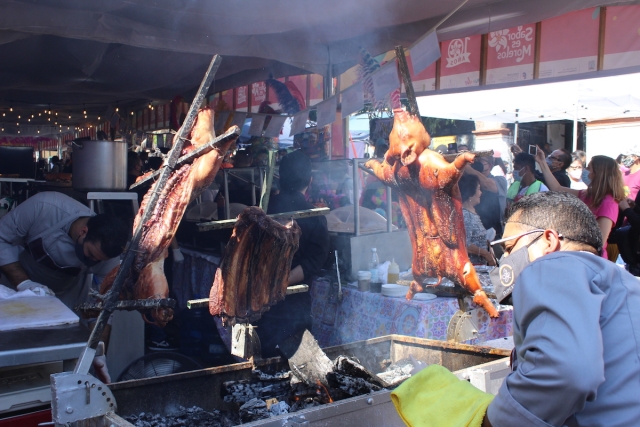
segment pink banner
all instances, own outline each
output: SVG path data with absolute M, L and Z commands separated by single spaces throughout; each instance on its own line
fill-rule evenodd
M 503 83 L 517 81 L 529 80 L 533 78 L 533 69 L 535 49 L 535 24 L 530 24 L 488 33 L 487 74 L 487 84 Z
M 229 111 L 233 111 L 234 91 L 232 90 L 229 90 L 221 92 L 220 96 L 221 104 L 221 111 L 225 110 Z
M 629 6 L 609 7 L 606 10 L 605 45 L 604 69 L 609 69 L 636 66 L 640 65 L 640 5 Z
M 263 102 L 267 99 L 267 88 L 265 82 L 257 82 L 250 85 L 251 91 L 250 95 L 251 97 L 251 112 L 258 112 L 261 104 Z
M 309 103 L 309 99 L 307 99 L 307 75 L 301 75 L 299 76 L 292 76 L 288 78 L 287 85 L 292 93 L 297 89 L 298 95 L 303 99 L 305 104 L 301 109 L 306 109 Z
M 481 41 L 481 35 L 477 35 L 469 37 L 441 42 L 440 85 L 441 89 L 453 88 L 479 85 Z
M 242 86 L 235 89 L 236 102 L 235 105 L 235 110 L 242 111 L 247 111 L 248 106 L 248 102 L 249 92 L 248 86 Z
M 310 74 L 310 87 L 309 106 L 315 105 L 323 100 L 323 76 L 315 74 Z
M 540 47 L 540 69 L 539 78 L 552 77 L 595 71 L 597 67 L 597 63 L 600 8 L 592 8 L 574 12 L 541 22 Z

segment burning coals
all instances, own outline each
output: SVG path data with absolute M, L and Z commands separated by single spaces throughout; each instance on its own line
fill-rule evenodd
M 226 427 L 255 421 L 294 412 L 348 398 L 367 394 L 387 388 L 394 388 L 409 376 L 414 364 L 409 360 L 403 360 L 393 364 L 385 362 L 386 369 L 383 373 L 375 374 L 366 369 L 357 359 L 340 355 L 332 363 L 332 371 L 327 374 L 325 383 L 318 380 L 312 383 L 303 381 L 291 371 L 281 371 L 271 374 L 258 370 L 253 370 L 251 380 L 231 381 L 223 383 L 224 400 L 233 409 L 229 412 L 214 410 L 209 412 L 197 407 L 187 408 L 180 407 L 176 413 L 166 416 L 155 414 L 143 413 L 125 418 L 137 427 L 168 427 L 189 426 Z
M 228 427 L 239 424 L 236 416 L 234 420 L 234 418 L 225 413 L 215 410 L 209 412 L 195 406 L 191 408 L 185 408 L 181 406 L 177 412 L 169 415 L 164 415 L 145 413 L 123 417 L 129 422 L 137 427 L 185 427 L 189 426 L 210 427 Z

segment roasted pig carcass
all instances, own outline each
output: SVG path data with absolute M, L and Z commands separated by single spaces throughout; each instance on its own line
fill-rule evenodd
M 424 279 L 437 276 L 439 284 L 444 276 L 470 291 L 474 296 L 473 300 L 487 311 L 492 318 L 499 314 L 482 289 L 476 271 L 469 260 L 465 245 L 465 231 L 460 192 L 457 184 L 465 165 L 474 161 L 475 155 L 470 153 L 461 154 L 451 163 L 447 162 L 442 155 L 429 149 L 430 138 L 419 118 L 401 109 L 394 109 L 394 123 L 389 139 L 389 148 L 382 163 L 377 160 L 370 160 L 366 164 L 383 183 L 399 190 L 400 206 L 408 228 L 413 250 L 412 272 L 414 279 L 407 294 L 407 299 L 412 299 L 415 293 L 423 291 Z
M 255 321 L 272 306 L 285 298 L 293 256 L 298 249 L 301 230 L 294 220 L 290 221 L 288 225 L 283 225 L 268 217 L 259 207 L 248 207 L 239 215 L 230 240 L 227 244 L 222 262 L 216 273 L 209 300 L 209 309 L 211 314 L 220 317 L 224 326 Z
M 166 278 L 163 271 L 164 260 L 167 255 L 167 249 L 174 236 L 188 204 L 202 190 L 210 185 L 219 169 L 228 148 L 235 141 L 231 140 L 198 158 L 191 164 L 184 165 L 172 172 L 164 188 L 160 189 L 161 195 L 148 222 L 143 225 L 142 235 L 139 241 L 136 258 L 123 286 L 121 299 L 163 299 L 168 297 L 169 292 Z M 199 111 L 196 121 L 184 146 L 182 155 L 213 140 L 215 136 L 213 125 L 214 111 L 208 107 Z M 162 327 L 173 318 L 173 310 L 166 308 L 159 308 L 152 311 L 154 323 Z M 154 187 L 144 197 L 134 223 L 134 231 L 142 219 Z M 103 294 L 110 289 L 117 272 L 117 267 L 104 279 L 99 292 Z

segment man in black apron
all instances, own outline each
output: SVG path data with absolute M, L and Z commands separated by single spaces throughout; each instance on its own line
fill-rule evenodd
M 52 192 L 44 192 L 31 197 L 0 219 L 0 269 L 2 276 L 1 283 L 20 290 L 31 289 L 35 291 L 53 294 L 71 309 L 85 300 L 88 292 L 85 278 L 87 273 L 93 273 L 98 283 L 119 262 L 118 257 L 122 252 L 127 240 L 128 234 L 126 227 L 118 219 L 104 215 L 97 215 L 87 207 L 62 193 Z

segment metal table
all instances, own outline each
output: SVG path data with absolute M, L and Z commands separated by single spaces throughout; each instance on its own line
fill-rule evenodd
M 9 183 L 9 190 L 11 198 L 13 195 L 12 183 L 18 183 L 27 184 L 31 182 L 35 182 L 35 179 L 25 178 L 6 178 L 0 177 L 0 182 L 5 182 Z M 26 194 L 26 198 L 28 198 L 29 197 L 28 188 L 27 186 Z
M 0 332 L 0 367 L 15 366 L 73 359 L 77 359 L 79 351 L 83 349 L 90 334 L 88 329 L 80 324 L 54 327 L 38 329 L 28 329 Z
M 61 326 L 37 329 L 28 329 L 0 332 L 0 382 L 4 382 L 5 386 L 0 391 L 0 414 L 7 414 L 48 404 L 51 400 L 50 381 L 49 376 L 55 373 L 71 371 L 90 334 L 86 326 L 76 325 Z

